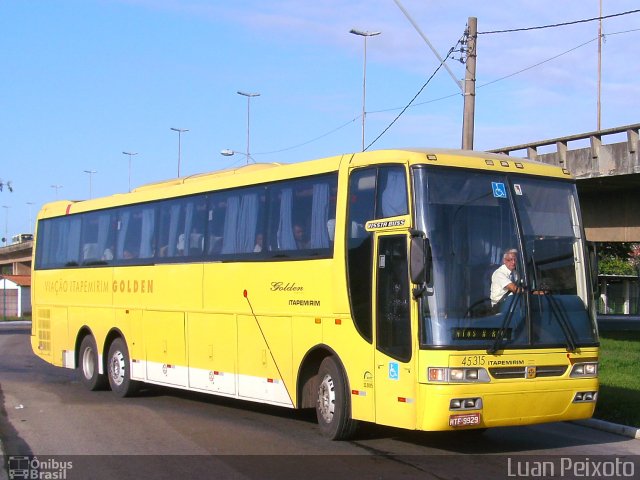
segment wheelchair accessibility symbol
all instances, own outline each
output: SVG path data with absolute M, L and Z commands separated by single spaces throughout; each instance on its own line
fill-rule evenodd
M 507 198 L 507 191 L 504 183 L 498 182 L 492 182 L 492 184 L 493 196 L 497 198 Z
M 399 380 L 399 366 L 397 362 L 389 362 L 388 367 L 388 373 L 389 379 L 394 380 Z

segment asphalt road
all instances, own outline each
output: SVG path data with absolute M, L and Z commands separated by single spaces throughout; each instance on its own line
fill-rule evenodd
M 333 443 L 320 436 L 312 412 L 302 412 L 156 387 L 148 388 L 135 398 L 118 399 L 108 391 L 90 392 L 85 390 L 71 370 L 53 367 L 32 354 L 29 343 L 29 325 L 0 325 L 0 433 L 8 467 L 16 474 L 28 462 L 39 469 L 41 478 L 86 479 L 170 478 L 257 479 L 271 478 L 332 479 L 350 478 L 377 479 L 425 479 L 512 478 L 544 466 L 563 478 L 600 478 L 586 473 L 606 473 L 608 467 L 640 477 L 640 441 L 568 423 L 493 429 L 483 434 L 414 432 L 365 424 L 354 441 Z

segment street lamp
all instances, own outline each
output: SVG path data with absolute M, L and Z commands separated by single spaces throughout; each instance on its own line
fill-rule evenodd
M 241 91 L 237 91 L 238 94 L 247 97 L 247 147 L 246 152 L 247 164 L 249 163 L 250 155 L 250 101 L 252 97 L 260 96 L 260 93 L 250 93 Z
M 229 157 L 237 154 L 241 155 L 246 156 L 247 162 L 248 165 L 249 161 L 249 157 L 246 153 L 233 150 L 229 149 L 224 149 L 220 151 L 221 155 Z
M 129 156 L 128 169 L 128 187 L 130 193 L 131 191 L 131 157 L 138 154 L 136 153 L 138 152 L 127 152 L 123 151 L 122 153 Z
M 89 197 L 91 200 L 92 196 L 92 175 L 96 173 L 97 173 L 97 171 L 91 170 L 84 170 L 84 173 L 87 173 L 89 176 Z
M 366 74 L 367 52 L 367 38 L 372 36 L 376 36 L 382 33 L 378 31 L 372 32 L 362 31 L 354 28 L 350 30 L 350 33 L 356 35 L 364 37 L 364 51 L 363 74 L 363 84 L 362 117 L 362 151 L 364 151 L 365 145 L 365 122 L 366 112 L 365 108 L 366 102 Z
M 10 207 L 6 205 L 2 205 L 2 209 L 3 207 L 5 210 L 5 232 L 4 241 L 5 247 L 8 243 L 8 212 Z
M 6 290 L 7 288 L 6 279 L 3 275 L 3 318 L 6 322 L 7 316 L 7 295 Z M 1 206 L 5 209 L 5 233 L 4 244 L 6 247 L 8 240 L 8 210 L 10 207 L 6 205 Z
M 51 188 L 55 189 L 56 193 L 56 197 L 55 195 L 56 201 L 58 198 L 58 190 L 61 188 L 63 188 L 63 185 L 56 184 L 52 184 L 54 185 L 51 185 Z
M 178 165 L 177 174 L 178 178 L 180 177 L 180 173 L 181 153 L 181 134 L 190 130 L 186 129 L 183 129 L 171 127 L 170 130 L 178 132 L 179 139 L 178 158 Z

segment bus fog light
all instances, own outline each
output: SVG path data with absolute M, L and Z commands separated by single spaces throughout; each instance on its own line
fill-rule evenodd
M 466 399 L 464 403 L 464 408 L 466 409 L 470 409 L 475 408 L 476 404 L 476 399 Z
M 450 400 L 450 410 L 471 410 L 482 409 L 482 399 L 478 397 L 473 398 L 458 398 Z
M 585 392 L 577 392 L 574 397 L 573 403 L 581 403 L 596 402 L 597 400 L 597 391 L 589 391 Z

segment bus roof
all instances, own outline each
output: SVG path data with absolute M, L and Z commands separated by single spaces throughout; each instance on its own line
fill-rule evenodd
M 566 169 L 540 162 L 487 152 L 448 149 L 402 148 L 348 154 L 320 159 L 288 164 L 278 163 L 267 163 L 251 164 L 240 167 L 198 174 L 147 184 L 136 188 L 129 193 L 120 193 L 105 197 L 81 201 L 62 200 L 45 204 L 39 213 L 38 218 L 56 216 L 166 198 L 190 195 L 206 191 L 256 184 L 337 171 L 344 159 L 351 166 L 361 166 L 397 162 L 405 163 L 410 165 L 419 164 L 439 165 L 453 167 L 518 173 L 568 179 L 572 177 Z

